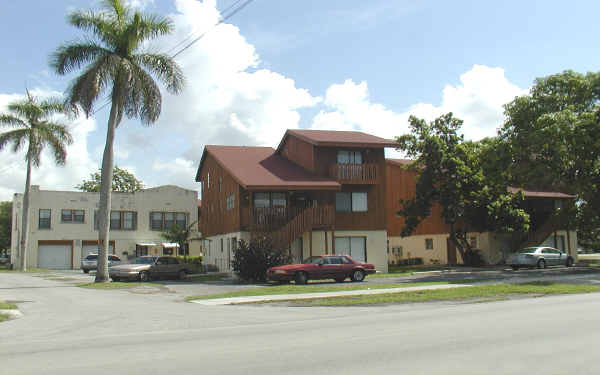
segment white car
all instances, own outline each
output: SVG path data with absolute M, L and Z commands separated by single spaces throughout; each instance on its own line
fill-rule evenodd
M 530 267 L 545 268 L 552 265 L 564 265 L 567 267 L 573 266 L 575 260 L 568 254 L 560 250 L 550 247 L 528 247 L 518 251 L 510 256 L 507 263 L 515 270 L 517 270 L 521 267 Z
M 97 270 L 97 260 L 98 254 L 90 254 L 81 260 L 81 268 L 84 273 L 89 273 L 90 270 Z M 108 267 L 115 265 L 121 264 L 121 260 L 118 256 L 109 254 L 108 257 Z

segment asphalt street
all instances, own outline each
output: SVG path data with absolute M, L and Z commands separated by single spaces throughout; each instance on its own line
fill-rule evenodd
M 600 294 L 545 297 L 485 303 L 442 303 L 410 304 L 368 307 L 310 308 L 264 305 L 238 306 L 204 306 L 182 302 L 183 294 L 168 290 L 152 294 L 82 289 L 61 281 L 53 281 L 22 274 L 0 273 L 0 300 L 16 301 L 25 317 L 0 324 L 0 374 L 161 374 L 175 372 L 182 374 L 344 374 L 355 372 L 370 374 L 397 372 L 413 374 L 599 374 L 600 365 L 595 356 L 600 338 Z

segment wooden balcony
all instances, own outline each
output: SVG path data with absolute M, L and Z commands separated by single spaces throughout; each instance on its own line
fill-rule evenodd
M 310 224 L 310 230 L 318 228 L 329 227 L 334 224 L 335 216 L 334 206 L 330 205 L 304 208 L 281 207 L 257 208 L 253 208 L 253 216 L 251 220 L 251 231 L 256 232 L 269 232 L 278 231 L 296 221 L 302 216 L 301 222 Z
M 338 164 L 340 163 L 331 165 L 330 170 L 330 176 L 340 183 L 345 184 L 376 184 L 378 179 L 379 167 L 377 164 Z

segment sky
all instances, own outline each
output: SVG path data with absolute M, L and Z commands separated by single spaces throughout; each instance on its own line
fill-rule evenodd
M 227 21 L 214 28 L 222 13 L 237 0 L 127 0 L 129 5 L 146 12 L 168 15 L 176 26 L 173 34 L 143 47 L 148 50 L 169 53 L 180 50 L 183 42 L 208 31 L 205 36 L 175 58 L 188 80 L 184 91 L 176 97 L 164 92 L 161 118 L 151 127 L 143 127 L 138 120 L 124 120 L 117 130 L 115 144 L 116 165 L 132 172 L 149 187 L 170 183 L 198 191 L 200 184 L 193 181 L 205 144 L 276 146 L 287 128 L 305 128 L 337 130 L 359 130 L 390 139 L 408 132 L 408 116 L 413 115 L 430 120 L 449 111 L 464 120 L 463 131 L 466 138 L 475 140 L 494 135 L 504 121 L 503 105 L 518 96 L 526 94 L 536 78 L 570 69 L 581 72 L 597 71 L 600 58 L 598 45 L 600 1 L 521 1 L 338 0 L 254 0 Z M 58 76 L 48 66 L 49 55 L 62 43 L 83 38 L 85 34 L 66 23 L 67 14 L 76 9 L 99 9 L 97 0 L 22 0 L 2 3 L 0 14 L 0 112 L 5 112 L 6 104 L 23 96 L 27 87 L 36 97 L 61 96 L 76 75 Z M 89 118 L 56 118 L 68 126 L 74 138 L 64 168 L 55 165 L 49 151 L 43 154 L 41 167 L 33 172 L 32 183 L 48 190 L 72 190 L 101 165 L 109 109 L 108 105 Z M 24 189 L 25 175 L 24 151 L 14 153 L 8 148 L 0 152 L 0 200 L 9 200 Z M 388 157 L 402 156 L 397 150 L 387 150 Z

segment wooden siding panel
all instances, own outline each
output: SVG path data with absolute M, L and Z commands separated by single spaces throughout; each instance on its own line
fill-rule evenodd
M 404 218 L 400 217 L 396 214 L 402 207 L 400 201 L 414 198 L 416 193 L 416 173 L 408 171 L 397 165 L 387 163 L 386 168 L 386 206 L 387 226 L 388 236 L 399 236 L 404 226 Z M 441 205 L 434 203 L 431 210 L 431 215 L 422 221 L 413 234 L 417 235 L 432 234 L 443 234 L 449 232 L 449 228 L 444 222 L 441 216 Z
M 311 144 L 292 135 L 289 135 L 281 152 L 282 156 L 302 167 L 308 171 L 313 172 L 315 168 L 314 157 L 314 146 Z
M 227 171 L 222 168 L 209 153 L 206 157 L 200 176 L 202 183 L 202 199 L 201 216 L 199 217 L 201 232 L 205 237 L 234 232 L 240 231 L 240 214 L 242 210 L 240 199 L 242 190 L 240 186 Z M 234 209 L 228 210 L 226 208 L 227 197 L 234 194 Z M 210 187 L 208 183 L 208 174 L 210 174 Z

